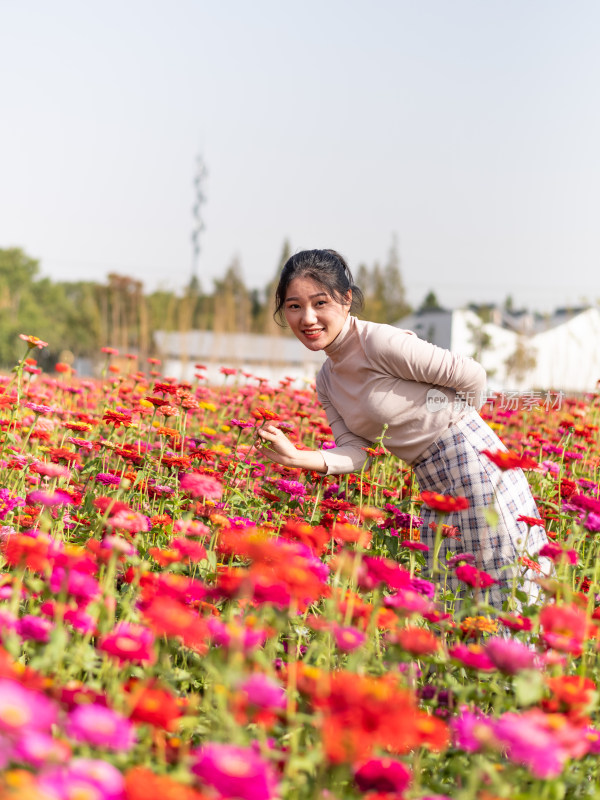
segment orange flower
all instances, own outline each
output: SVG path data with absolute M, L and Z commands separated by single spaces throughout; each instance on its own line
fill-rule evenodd
M 148 800 L 152 798 L 161 798 L 161 800 L 205 800 L 205 795 L 173 779 L 167 775 L 157 775 L 145 767 L 138 766 L 130 769 L 125 775 L 125 794 L 126 800 Z
M 41 340 L 37 337 L 31 335 L 19 334 L 19 338 L 27 343 L 30 350 L 35 348 L 42 349 L 48 346 L 48 343 Z
M 517 468 L 526 469 L 533 469 L 539 466 L 537 462 L 529 456 L 525 455 L 519 455 L 510 451 L 495 451 L 483 450 L 480 452 L 489 459 L 502 470 L 508 470 Z
M 434 492 L 426 491 L 422 491 L 419 498 L 429 507 L 440 512 L 447 513 L 464 510 L 469 507 L 470 503 L 466 497 L 455 497 Z
M 398 632 L 397 637 L 397 641 L 404 650 L 415 656 L 429 655 L 434 653 L 438 650 L 440 645 L 439 640 L 432 632 L 424 628 L 413 626 L 407 626 Z

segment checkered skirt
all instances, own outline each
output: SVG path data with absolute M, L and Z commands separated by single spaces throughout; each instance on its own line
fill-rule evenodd
M 469 409 L 465 416 L 447 430 L 423 453 L 413 468 L 420 489 L 456 496 L 466 496 L 470 502 L 468 509 L 445 515 L 444 523 L 457 527 L 461 535 L 459 541 L 444 539 L 439 556 L 440 563 L 446 563 L 446 551 L 474 553 L 476 559 L 475 566 L 487 572 L 500 583 L 490 591 L 489 602 L 500 609 L 506 594 L 499 591 L 499 587 L 511 583 L 516 573 L 524 574 L 525 569 L 516 562 L 521 555 L 534 555 L 548 541 L 544 528 L 516 521 L 519 515 L 540 518 L 525 475 L 521 469 L 501 470 L 480 451 L 486 449 L 494 451 L 507 449 L 491 428 L 485 423 L 474 409 Z M 439 520 L 437 513 L 423 506 L 421 514 L 424 520 L 422 539 L 430 547 L 428 565 L 431 571 L 435 533 L 428 527 Z M 530 580 L 534 575 L 529 571 L 526 575 L 525 588 L 534 600 L 537 587 L 532 587 Z M 485 509 L 494 509 L 498 516 L 497 525 L 491 525 L 485 518 Z M 460 588 L 456 579 L 450 575 L 447 584 L 452 591 Z

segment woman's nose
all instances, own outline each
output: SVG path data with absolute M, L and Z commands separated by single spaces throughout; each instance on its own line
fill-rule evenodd
M 312 306 L 308 306 L 303 308 L 302 313 L 302 322 L 306 324 L 316 321 L 316 315 L 315 310 Z

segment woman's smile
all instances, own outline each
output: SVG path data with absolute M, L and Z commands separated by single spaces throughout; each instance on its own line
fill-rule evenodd
M 295 278 L 289 284 L 284 305 L 284 312 L 287 323 L 294 334 L 308 349 L 317 350 L 325 349 L 328 345 L 332 343 L 344 326 L 349 313 L 351 298 L 350 293 L 345 304 L 340 302 L 327 293 L 322 285 L 310 278 Z

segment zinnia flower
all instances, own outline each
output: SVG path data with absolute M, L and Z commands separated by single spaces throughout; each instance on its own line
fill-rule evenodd
M 223 493 L 223 486 L 217 479 L 211 476 L 194 472 L 190 472 L 183 475 L 180 480 L 181 489 L 193 497 L 216 501 L 220 499 Z
M 469 507 L 470 503 L 467 497 L 456 497 L 428 491 L 422 491 L 420 495 L 421 500 L 429 507 L 440 512 L 447 513 L 463 510 Z
M 154 648 L 154 636 L 151 630 L 141 625 L 125 622 L 119 622 L 112 632 L 102 637 L 98 645 L 98 649 L 116 657 L 120 663 L 128 662 L 137 663 L 151 663 L 155 660 Z
M 70 712 L 64 730 L 71 739 L 98 747 L 111 749 L 116 751 L 121 750 L 127 751 L 132 747 L 135 741 L 135 734 L 131 722 L 116 711 L 94 703 L 89 703 L 78 706 Z
M 191 753 L 197 759 L 191 768 L 193 773 L 199 777 L 203 783 L 214 788 L 222 799 L 229 798 L 239 800 L 271 800 L 276 794 L 276 783 L 271 768 L 254 749 L 226 744 L 210 743 Z
M 26 729 L 42 731 L 50 731 L 51 726 L 56 722 L 57 714 L 57 709 L 54 703 L 42 693 L 28 689 L 16 681 L 0 677 L 0 732 L 17 733 Z
M 535 668 L 536 662 L 536 653 L 524 644 L 516 640 L 499 637 L 495 637 L 488 640 L 485 646 L 485 650 L 486 654 L 498 669 L 502 672 L 509 675 L 514 675 L 522 670 Z
M 411 774 L 407 767 L 399 761 L 389 758 L 375 758 L 361 764 L 355 771 L 354 776 L 355 783 L 361 791 L 375 791 L 385 793 L 401 793 L 409 785 Z

